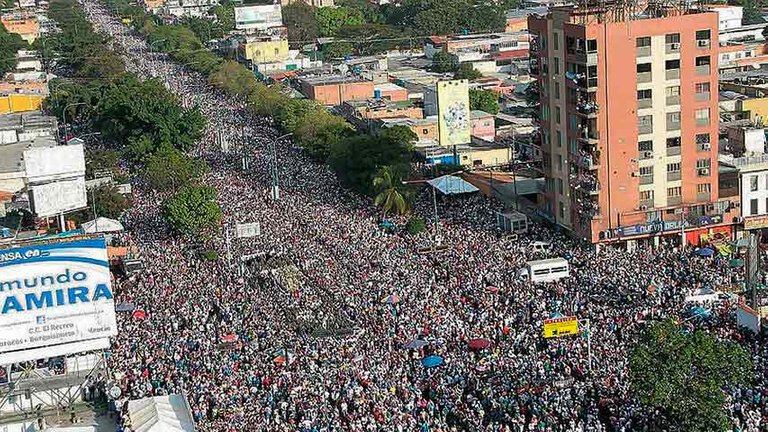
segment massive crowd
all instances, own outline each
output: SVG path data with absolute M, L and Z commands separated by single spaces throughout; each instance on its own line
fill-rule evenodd
M 198 104 L 209 121 L 197 153 L 213 167 L 204 181 L 218 190 L 226 230 L 238 223 L 260 222 L 260 237 L 232 240 L 232 267 L 225 258 L 213 263 L 199 258 L 195 250 L 214 247 L 225 257 L 225 238 L 182 240 L 169 234 L 159 212 L 163 196 L 137 187 L 134 206 L 123 218 L 132 241 L 139 246 L 146 268 L 139 274 L 116 282 L 117 302 L 132 302 L 147 313 L 144 319 L 121 313 L 110 364 L 126 399 L 184 391 L 201 431 L 656 431 L 658 415 L 640 406 L 628 393 L 627 352 L 644 322 L 685 314 L 684 297 L 696 288 L 729 286 L 739 277 L 726 263 L 666 247 L 629 252 L 608 248 L 599 253 L 538 225 L 516 241 L 501 240 L 494 229 L 497 204 L 481 196 L 443 199 L 439 204 L 441 238 L 451 249 L 433 255 L 416 252 L 429 241 L 429 233 L 407 237 L 382 230 L 370 202 L 342 189 L 328 168 L 312 162 L 288 143 L 277 144 L 282 196 L 278 201 L 270 199 L 269 145 L 279 134 L 269 119 L 252 116 L 244 103 L 210 87 L 201 76 L 148 49 L 144 41 L 94 0 L 85 0 L 84 9 L 98 30 L 116 37 L 131 70 L 141 76 L 161 79 L 188 104 Z M 723 337 L 742 341 L 752 351 L 759 379 L 751 389 L 733 389 L 728 402 L 729 413 L 740 431 L 765 431 L 768 420 L 767 352 L 764 344 L 737 331 L 727 303 L 715 307 L 707 328 Z M 572 277 L 539 286 L 519 279 L 516 272 L 527 260 L 547 255 L 570 257 Z M 542 321 L 557 313 L 591 320 L 591 360 L 584 336 L 542 339 Z M 423 368 L 422 357 L 440 355 L 445 363 L 435 368 Z M 551 241 L 551 252 L 534 252 L 528 245 L 535 240 Z M 467 341 L 485 337 L 491 346 L 469 351 Z M 429 216 L 431 201 L 417 202 L 415 212 Z M 415 339 L 427 342 L 421 349 L 403 348 Z M 250 155 L 249 169 L 242 170 L 241 157 Z M 229 151 L 222 151 L 220 132 Z M 243 265 L 243 256 L 256 256 Z M 703 325 L 691 319 L 685 325 Z

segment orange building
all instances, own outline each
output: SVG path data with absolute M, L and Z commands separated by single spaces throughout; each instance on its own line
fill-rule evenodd
M 8 32 L 18 34 L 26 41 L 31 44 L 39 37 L 40 26 L 38 20 L 34 15 L 24 14 L 4 14 L 0 19 L 1 22 Z
M 374 82 L 352 77 L 330 76 L 322 76 L 318 77 L 304 78 L 300 80 L 301 92 L 308 98 L 314 100 L 323 105 L 339 105 L 345 101 L 366 100 L 374 96 Z
M 543 159 L 546 183 L 541 212 L 579 237 L 595 242 L 633 241 L 669 234 L 715 226 L 727 226 L 733 222 L 732 202 L 718 199 L 718 166 L 717 153 L 718 123 L 718 14 L 693 9 L 629 11 L 625 9 L 581 9 L 570 7 L 553 7 L 547 15 L 530 17 L 532 74 L 538 78 Z

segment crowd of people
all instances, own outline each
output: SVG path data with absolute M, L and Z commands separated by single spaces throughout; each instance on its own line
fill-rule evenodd
M 195 152 L 212 166 L 203 181 L 216 189 L 224 215 L 223 230 L 232 230 L 237 223 L 260 222 L 259 237 L 231 240 L 231 260 L 227 259 L 225 236 L 194 239 L 172 236 L 159 213 L 165 196 L 140 187 L 134 189 L 134 205 L 123 218 L 131 241 L 139 247 L 146 269 L 116 283 L 116 302 L 131 302 L 145 312 L 141 320 L 130 314 L 118 315 L 119 329 L 109 363 L 126 399 L 174 393 L 185 393 L 200 431 L 658 431 L 659 415 L 638 404 L 628 390 L 627 355 L 641 328 L 651 320 L 684 316 L 686 295 L 697 288 L 729 286 L 740 277 L 726 262 L 696 256 L 671 246 L 631 251 L 606 248 L 595 254 L 593 249 L 537 224 L 514 242 L 497 236 L 495 214 L 502 206 L 482 196 L 447 198 L 438 203 L 440 238 L 450 249 L 429 255 L 417 252 L 430 242 L 431 232 L 407 236 L 382 229 L 371 202 L 343 189 L 327 167 L 313 162 L 289 143 L 276 144 L 282 194 L 277 201 L 270 197 L 270 145 L 279 134 L 270 119 L 251 115 L 246 104 L 206 84 L 205 78 L 158 54 L 96 0 L 83 0 L 84 9 L 97 30 L 114 36 L 130 70 L 142 77 L 160 79 L 188 105 L 198 104 L 208 120 L 206 133 Z M 752 388 L 733 389 L 728 399 L 728 412 L 739 431 L 765 431 L 768 423 L 768 352 L 764 344 L 736 329 L 727 303 L 714 307 L 707 328 L 724 338 L 739 340 L 752 351 L 758 379 Z M 532 284 L 516 274 L 526 261 L 547 256 L 567 256 L 573 268 L 569 277 L 549 284 Z M 542 321 L 558 314 L 590 320 L 591 350 L 583 334 L 544 340 Z M 429 219 L 431 204 L 426 191 L 413 210 Z M 212 263 L 194 251 L 215 248 L 223 257 Z M 533 251 L 528 245 L 537 239 L 552 243 L 549 252 Z M 424 367 L 422 359 L 433 354 L 444 360 L 438 367 Z M 468 340 L 488 339 L 489 347 L 470 351 Z M 250 162 L 244 171 L 241 161 L 247 154 Z M 702 325 L 689 319 L 687 326 Z

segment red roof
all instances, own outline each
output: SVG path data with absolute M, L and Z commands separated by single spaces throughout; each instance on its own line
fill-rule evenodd
M 517 58 L 528 57 L 529 53 L 529 49 L 520 49 L 516 50 L 504 51 L 498 53 L 494 55 L 494 59 L 508 59 Z
M 0 191 L 0 202 L 6 202 L 11 201 L 14 195 L 13 193 L 1 190 Z

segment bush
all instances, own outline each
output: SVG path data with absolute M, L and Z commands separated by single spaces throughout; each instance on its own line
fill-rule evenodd
M 406 225 L 406 229 L 409 234 L 414 235 L 418 234 L 422 232 L 426 229 L 426 224 L 423 218 L 414 216 L 407 221 Z
M 218 252 L 214 250 L 206 250 L 202 252 L 201 251 L 201 255 L 205 260 L 213 262 L 218 260 L 219 256 Z
M 210 187 L 198 186 L 188 186 L 183 188 L 166 202 L 164 208 L 165 219 L 173 229 L 183 234 L 193 234 L 208 228 L 213 228 L 219 224 L 222 214 L 216 199 L 216 190 Z

